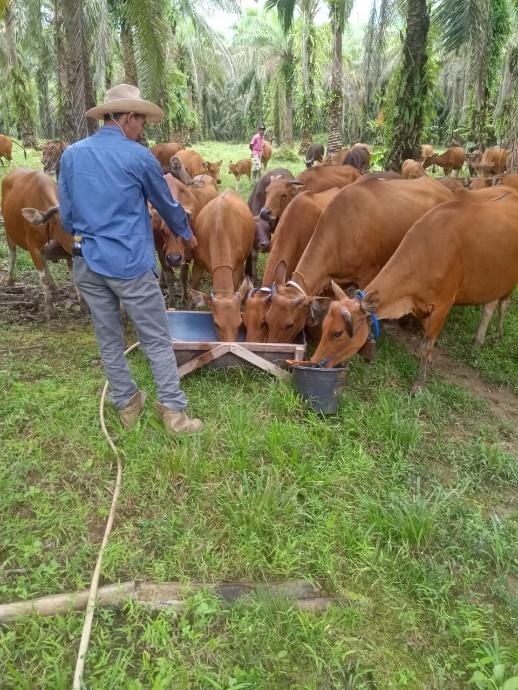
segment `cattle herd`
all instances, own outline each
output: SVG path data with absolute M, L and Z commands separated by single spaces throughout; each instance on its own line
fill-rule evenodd
M 372 358 L 377 320 L 412 314 L 420 321 L 424 332 L 419 371 L 414 390 L 423 387 L 433 347 L 452 305 L 483 305 L 482 318 L 474 342 L 482 344 L 493 312 L 499 310 L 498 333 L 502 334 L 505 313 L 518 277 L 518 175 L 506 174 L 507 152 L 500 146 L 468 153 L 456 145 L 438 156 L 430 145 L 422 145 L 420 160 L 405 160 L 400 174 L 391 171 L 369 172 L 370 156 L 368 145 L 358 143 L 325 160 L 323 146 L 312 143 L 305 155 L 306 170 L 294 177 L 285 167 L 267 171 L 255 185 L 246 204 L 231 188 L 219 193 L 221 162 L 206 162 L 198 152 L 169 142 L 150 149 L 159 161 L 172 196 L 184 206 L 199 244 L 192 252 L 168 228 L 154 209 L 150 208 L 155 245 L 162 270 L 161 281 L 171 307 L 176 305 L 175 270 L 179 271 L 183 305 L 209 306 L 219 339 L 234 342 L 243 323 L 249 342 L 293 342 L 302 331 L 318 344 L 311 361 L 322 366 L 336 366 L 358 353 L 368 359 Z M 52 294 L 55 286 L 45 260 L 61 254 L 70 261 L 71 238 L 61 227 L 56 185 L 48 173 L 58 173 L 63 142 L 51 140 L 43 148 L 44 171 L 16 168 L 2 179 L 2 210 L 10 256 L 9 282 L 13 282 L 17 246 L 29 251 L 40 277 L 44 295 L 44 312 L 47 319 L 53 316 Z M 229 174 L 251 177 L 250 158 L 229 163 Z M 257 284 L 256 268 L 258 252 L 268 252 L 261 286 Z M 10 140 L 0 134 L 0 156 L 11 162 Z M 210 275 L 210 293 L 199 291 L 203 273 Z M 427 171 L 442 167 L 445 177 L 430 177 Z M 262 154 L 265 169 L 272 151 L 269 143 Z M 458 177 L 463 164 L 468 164 L 469 178 Z

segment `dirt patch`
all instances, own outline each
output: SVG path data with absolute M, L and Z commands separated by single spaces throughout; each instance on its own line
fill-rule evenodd
M 4 283 L 0 285 L 0 324 L 13 324 L 44 321 L 42 306 L 43 298 L 41 286 L 21 283 L 9 286 Z M 81 315 L 73 283 L 69 282 L 58 287 L 52 301 L 57 313 L 52 323 L 66 322 Z
M 442 348 L 436 345 L 434 349 L 431 371 L 437 374 L 446 381 L 465 388 L 471 393 L 487 401 L 496 417 L 507 423 L 511 423 L 516 428 L 518 424 L 518 398 L 513 392 L 506 388 L 491 385 L 484 382 L 475 370 L 462 364 L 453 358 Z M 419 348 L 421 340 L 421 334 L 413 331 L 403 330 L 396 324 L 386 324 L 385 331 L 391 338 L 402 344 L 415 356 L 419 358 Z M 514 449 L 518 451 L 518 441 L 513 443 Z

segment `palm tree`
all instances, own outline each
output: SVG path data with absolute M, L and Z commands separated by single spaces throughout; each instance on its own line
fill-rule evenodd
M 389 169 L 399 170 L 404 160 L 408 158 L 417 158 L 420 150 L 420 141 L 423 128 L 424 107 L 428 90 L 428 84 L 426 68 L 428 58 L 427 47 L 427 40 L 430 23 L 430 18 L 427 0 L 407 0 L 406 13 L 406 32 L 403 50 L 403 61 L 395 88 L 395 99 L 393 119 L 392 139 L 389 151 L 386 156 L 386 164 Z
M 66 109 L 63 114 L 63 124 L 62 135 L 64 140 L 69 143 L 79 140 L 87 136 L 88 132 L 86 117 L 88 85 L 87 87 L 89 65 L 87 63 L 87 56 L 85 20 L 83 10 L 83 4 L 74 0 L 59 0 L 58 4 L 62 14 L 56 17 L 62 17 L 63 25 L 63 31 L 62 56 L 58 55 L 58 60 L 64 60 L 66 78 L 65 85 L 64 103 Z
M 0 17 L 4 23 L 4 42 L 5 60 L 8 71 L 8 82 L 14 108 L 14 113 L 19 134 L 25 147 L 37 148 L 36 135 L 36 125 L 34 115 L 34 104 L 29 87 L 30 81 L 27 69 L 19 53 L 17 44 L 16 7 L 14 0 L 4 0 L 0 6 Z
M 333 47 L 331 77 L 331 87 L 329 95 L 329 130 L 327 148 L 328 157 L 341 148 L 343 144 L 342 123 L 343 93 L 343 70 L 342 37 L 345 24 L 352 8 L 352 0 L 326 0 L 329 7 L 330 22 L 333 39 Z
M 301 51 L 302 69 L 302 83 L 301 126 L 301 141 L 300 152 L 304 153 L 311 142 L 315 119 L 314 59 L 315 53 L 315 17 L 319 4 L 319 0 L 266 0 L 265 9 L 271 9 L 276 8 L 283 30 L 287 34 L 293 25 L 296 5 L 302 16 L 302 47 Z
M 469 78 L 472 85 L 469 90 L 469 129 L 468 138 L 476 144 L 478 148 L 484 149 L 491 137 L 489 123 L 491 97 L 501 59 L 502 49 L 509 32 L 509 0 L 438 0 L 434 17 L 440 29 L 443 49 L 448 55 L 457 52 L 464 46 L 471 57 Z
M 234 58 L 236 63 L 247 66 L 243 76 L 243 84 L 248 82 L 250 87 L 255 89 L 255 80 L 260 84 L 268 84 L 272 90 L 275 103 L 273 119 L 277 124 L 277 140 L 287 146 L 293 146 L 293 89 L 295 74 L 294 40 L 291 32 L 284 32 L 277 18 L 268 14 L 260 15 L 250 10 L 236 26 L 233 47 L 235 51 Z

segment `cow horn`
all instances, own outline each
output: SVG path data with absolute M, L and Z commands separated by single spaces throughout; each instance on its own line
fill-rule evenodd
M 210 301 L 212 302 L 215 298 L 215 294 L 213 290 L 211 290 L 210 295 Z
M 277 294 L 277 286 L 275 282 L 273 284 L 272 282 L 271 292 L 272 297 L 273 295 Z
M 289 180 L 288 179 L 287 184 L 297 186 L 303 186 L 305 183 L 299 180 L 295 179 L 293 180 Z
M 345 327 L 349 336 L 352 338 L 353 336 L 353 327 L 352 318 L 351 314 L 347 308 L 342 307 L 340 312 L 344 320 Z

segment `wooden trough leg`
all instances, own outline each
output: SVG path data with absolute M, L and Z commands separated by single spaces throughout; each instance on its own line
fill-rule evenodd
M 280 367 L 236 343 L 231 343 L 229 348 L 230 352 L 244 360 L 269 373 L 270 373 L 279 378 L 285 379 L 289 377 L 288 372 L 280 368 Z
M 215 360 L 229 352 L 230 346 L 228 343 L 223 343 L 212 348 L 206 352 L 181 365 L 178 369 L 178 371 L 180 378 L 190 373 Z

